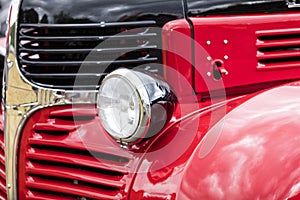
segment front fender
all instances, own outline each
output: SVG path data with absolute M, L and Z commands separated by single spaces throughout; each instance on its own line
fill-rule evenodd
M 207 133 L 192 155 L 185 168 L 178 193 L 178 199 L 287 199 L 300 199 L 300 193 L 300 94 L 300 85 L 296 83 L 267 91 L 256 96 L 237 107 Z
M 300 199 L 300 122 L 300 82 L 276 88 L 257 94 L 244 97 L 228 103 L 226 107 L 227 114 L 216 118 L 217 122 L 212 122 L 212 113 L 223 114 L 217 110 L 225 108 L 211 109 L 192 116 L 171 128 L 152 144 L 141 161 L 131 188 L 130 199 L 221 199 L 287 199 L 291 200 Z M 207 131 L 208 124 L 215 124 Z

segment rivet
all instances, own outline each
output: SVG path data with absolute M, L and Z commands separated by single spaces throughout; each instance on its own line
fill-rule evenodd
M 9 59 L 7 59 L 7 65 L 10 69 L 13 65 L 15 63 Z
M 211 45 L 211 41 L 208 40 L 206 43 L 207 45 Z
M 73 184 L 78 185 L 79 184 L 78 180 L 73 180 Z
M 224 44 L 228 44 L 229 42 L 229 41 L 225 39 L 224 42 Z
M 11 187 L 11 185 L 9 184 L 7 184 L 7 188 L 10 189 Z
M 23 112 L 22 111 L 18 111 L 18 115 L 21 116 L 23 115 Z
M 208 61 L 211 61 L 212 59 L 209 55 L 207 58 Z
M 101 27 L 105 27 L 106 23 L 103 21 L 101 21 L 100 24 Z
M 212 73 L 211 75 L 211 72 L 207 72 L 207 76 L 210 77 L 211 77 Z
M 226 54 L 224 57 L 225 60 L 228 60 L 229 58 L 228 54 L 227 56 Z

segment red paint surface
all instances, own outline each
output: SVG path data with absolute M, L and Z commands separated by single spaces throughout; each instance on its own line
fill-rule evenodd
M 207 57 L 203 57 L 202 46 L 207 51 L 212 60 L 219 59 L 223 60 L 224 66 L 229 73 L 221 79 L 225 88 L 233 88 L 241 86 L 246 89 L 247 85 L 263 84 L 267 82 L 288 80 L 292 79 L 296 79 L 300 77 L 300 61 L 297 57 L 300 52 L 298 48 L 291 50 L 287 50 L 289 47 L 300 44 L 299 30 L 300 22 L 300 14 L 293 14 L 286 13 L 282 14 L 266 14 L 256 15 L 234 16 L 205 17 L 197 18 L 191 18 L 195 29 L 195 42 L 200 44 L 195 47 L 196 69 L 200 71 L 212 72 L 212 66 L 202 64 Z M 220 89 L 220 84 L 211 77 L 207 77 L 206 73 L 196 74 L 196 92 L 206 92 L 207 89 L 212 90 Z M 295 58 L 294 61 L 277 60 L 277 62 L 271 62 L 267 64 L 262 63 L 261 60 L 269 58 Z M 270 47 L 280 49 L 268 51 L 260 48 Z M 223 57 L 228 56 L 227 60 Z M 226 45 L 224 41 L 228 40 Z M 295 36 L 287 36 L 293 34 Z M 267 38 L 260 38 L 263 36 Z M 208 40 L 210 44 L 207 44 Z
M 191 72 L 193 62 L 192 57 L 192 48 L 191 31 L 189 25 L 186 20 L 180 19 L 168 23 L 163 27 L 162 38 L 162 46 L 164 69 L 164 77 L 177 93 L 177 96 L 180 97 L 194 94 L 193 93 L 192 80 L 192 70 Z
M 179 191 L 179 199 L 285 199 L 293 197 L 300 194 L 300 131 L 300 125 L 299 121 L 300 115 L 300 87 L 290 86 L 283 86 L 263 93 L 258 95 L 239 106 L 226 116 L 223 121 L 220 121 L 215 127 L 222 126 L 221 131 L 214 128 L 210 130 L 195 151 L 192 157 L 189 161 L 185 170 Z
M 199 113 L 183 121 L 170 129 L 149 148 L 150 153 L 146 153 L 135 179 L 130 199 L 254 199 L 260 198 L 265 199 L 282 199 L 287 198 L 296 199 L 300 192 L 300 168 L 300 137 L 299 130 L 300 90 L 299 82 L 290 85 L 277 88 L 252 96 L 232 102 L 227 104 L 226 109 L 229 113 L 215 125 L 210 115 L 218 110 Z M 194 132 L 195 124 L 200 124 L 199 128 Z M 214 125 L 212 129 L 208 124 Z

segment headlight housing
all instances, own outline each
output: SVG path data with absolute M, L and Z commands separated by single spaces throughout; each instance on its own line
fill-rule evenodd
M 161 130 L 166 123 L 173 109 L 170 109 L 170 104 L 174 104 L 176 100 L 175 96 L 168 84 L 156 77 L 137 71 L 126 69 L 118 69 L 107 75 L 103 81 L 99 90 L 97 102 L 98 104 L 98 113 L 102 124 L 105 129 L 112 137 L 121 142 L 134 142 L 147 136 L 150 131 L 152 136 L 154 133 L 149 129 L 154 126 L 156 131 Z M 163 112 L 161 108 L 165 108 Z M 156 115 L 160 115 L 159 119 Z

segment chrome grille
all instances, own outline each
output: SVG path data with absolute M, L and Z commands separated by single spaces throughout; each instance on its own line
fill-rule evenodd
M 160 67 L 156 64 L 161 63 L 161 52 L 160 48 L 161 40 L 161 33 L 155 27 L 157 22 L 151 21 L 123 22 L 107 23 L 85 24 L 20 24 L 19 31 L 19 58 L 20 70 L 29 81 L 40 86 L 55 88 L 71 89 L 75 87 L 84 88 L 97 88 L 101 79 L 109 72 L 119 67 L 132 68 L 142 65 L 145 68 L 150 69 L 156 73 L 160 73 Z

